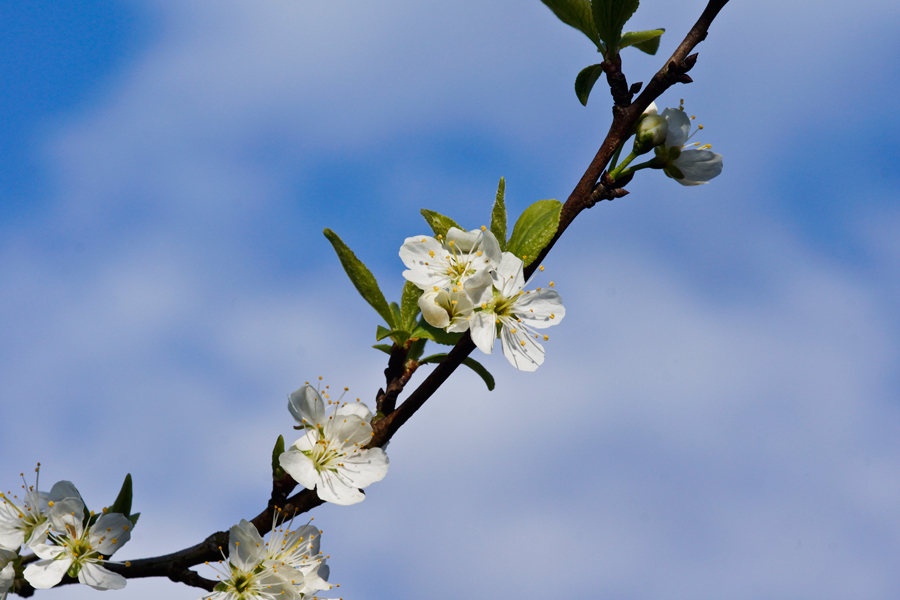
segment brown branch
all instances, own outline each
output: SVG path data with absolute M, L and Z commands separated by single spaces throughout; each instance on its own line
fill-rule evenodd
M 640 83 L 629 87 L 618 62 L 603 64 L 614 100 L 613 119 L 609 131 L 595 156 L 563 206 L 557 231 L 554 237 L 525 272 L 527 280 L 579 213 L 600 201 L 623 197 L 629 192 L 621 188 L 622 181 L 613 182 L 604 171 L 616 148 L 627 139 L 641 114 L 654 100 L 676 83 L 690 83 L 687 73 L 696 62 L 697 55 L 688 55 L 707 36 L 709 25 L 729 0 L 710 0 L 700 17 L 682 42 L 633 103 L 630 99 L 640 90 Z M 379 408 L 386 416 L 373 424 L 374 435 L 370 447 L 382 447 L 440 387 L 476 347 L 467 332 L 445 358 L 407 398 L 400 406 L 394 409 L 394 403 L 418 365 L 413 361 L 407 361 L 408 348 L 393 347 L 388 367 L 385 371 L 386 391 L 379 390 L 376 400 Z M 228 532 L 219 531 L 194 546 L 167 555 L 131 561 L 124 564 L 108 564 L 109 568 L 128 578 L 162 577 L 211 591 L 216 582 L 204 578 L 188 568 L 206 562 L 219 561 L 228 543 Z M 304 489 L 290 497 L 286 497 L 297 483 L 287 477 L 280 482 L 275 482 L 268 507 L 251 521 L 262 536 L 271 531 L 274 513 L 280 508 L 282 515 L 279 520 L 304 513 L 324 503 L 313 490 Z M 13 591 L 21 596 L 30 596 L 35 590 L 23 580 L 16 579 Z M 67 577 L 62 583 L 77 582 Z

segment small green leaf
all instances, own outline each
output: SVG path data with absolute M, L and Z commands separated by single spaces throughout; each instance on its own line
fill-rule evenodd
M 603 72 L 601 64 L 596 64 L 583 69 L 577 76 L 575 82 L 575 89 L 577 97 L 582 104 L 586 106 L 589 96 L 594 85 Z
M 553 238 L 557 232 L 562 205 L 558 200 L 539 200 L 526 209 L 519 218 L 515 225 L 507 247 L 507 251 L 522 259 L 527 266 L 533 262 L 544 248 Z
M 113 504 L 108 507 L 108 512 L 121 514 L 127 517 L 131 514 L 133 491 L 132 478 L 130 474 L 127 474 L 116 499 Z
M 413 338 L 422 338 L 430 340 L 443 345 L 448 345 L 452 346 L 456 344 L 463 335 L 462 333 L 448 333 L 441 329 L 433 327 L 423 320 L 420 320 L 418 326 L 409 336 Z
M 463 364 L 470 368 L 482 378 L 486 384 L 489 391 L 493 391 L 495 384 L 493 376 L 487 371 L 485 367 L 475 360 L 467 357 L 463 360 Z M 440 363 L 444 361 L 449 354 L 443 353 L 439 353 L 427 357 L 419 361 L 419 364 Z
M 452 219 L 436 212 L 425 209 L 421 209 L 420 212 L 435 234 L 435 237 L 440 236 L 446 238 L 447 232 L 451 227 L 455 227 L 461 230 L 466 231 Z
M 590 0 L 542 0 L 543 3 L 564 23 L 583 32 L 587 37 L 599 47 L 600 43 L 597 31 L 594 25 L 594 20 L 592 16 Z
M 136 526 L 137 523 L 141 514 L 140 512 L 132 514 L 128 517 L 129 519 L 132 523 L 132 527 Z
M 403 345 L 410 336 L 409 332 L 401 329 L 391 330 L 379 325 L 376 331 L 376 341 L 380 341 L 386 338 L 390 337 L 393 341 L 399 345 Z
M 475 360 L 468 357 L 463 360 L 463 364 L 467 366 L 480 376 L 486 384 L 489 391 L 493 391 L 495 387 L 495 382 L 493 376 L 487 371 L 485 367 Z
M 280 465 L 280 455 L 285 452 L 285 444 L 283 436 L 279 435 L 272 452 L 272 472 L 274 481 L 280 481 L 284 478 L 285 472 Z
M 374 276 L 364 264 L 332 230 L 326 228 L 323 233 L 333 246 L 344 269 L 354 286 L 360 294 L 392 328 L 396 326 L 393 320 L 393 315 L 388 304 L 383 295 Z
M 659 47 L 662 33 L 666 30 L 661 28 L 657 29 L 635 32 L 628 32 L 623 34 L 620 43 L 621 48 L 632 46 L 650 55 L 655 55 Z
M 392 345 L 386 344 L 377 344 L 372 346 L 373 348 L 381 351 L 389 355 L 392 353 Z
M 592 7 L 593 20 L 600 40 L 604 42 L 608 52 L 606 57 L 611 58 L 618 54 L 619 46 L 623 27 L 636 11 L 639 5 L 639 0 L 592 0 Z
M 505 179 L 501 176 L 498 186 L 495 202 L 492 208 L 490 229 L 496 238 L 500 246 L 501 251 L 505 251 L 507 243 L 507 216 L 505 204 Z
M 401 298 L 401 318 L 400 323 L 402 328 L 408 331 L 412 331 L 415 327 L 417 322 L 417 318 L 420 311 L 418 301 L 423 292 L 416 285 L 411 282 L 407 281 L 404 285 Z
M 398 329 L 404 329 L 400 306 L 395 302 L 391 302 L 389 306 L 394 320 L 393 322 L 395 327 Z

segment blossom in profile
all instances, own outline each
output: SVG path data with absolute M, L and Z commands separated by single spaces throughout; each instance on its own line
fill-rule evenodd
M 682 107 L 676 108 L 667 108 L 660 114 L 667 121 L 667 132 L 664 144 L 656 146 L 656 156 L 663 164 L 662 168 L 666 175 L 683 185 L 690 186 L 705 184 L 722 172 L 723 164 L 723 156 L 711 151 L 709 145 L 687 144 L 691 137 L 704 128 L 700 125 L 691 133 L 691 118 L 687 114 Z M 657 109 L 654 103 L 645 113 L 653 115 Z
M 496 337 L 500 337 L 504 355 L 513 366 L 522 371 L 534 371 L 543 363 L 545 351 L 538 339 L 548 340 L 548 336 L 539 334 L 534 330 L 542 329 L 558 324 L 566 314 L 559 295 L 555 290 L 538 288 L 533 291 L 525 291 L 524 262 L 510 253 L 504 252 L 500 263 L 492 272 L 492 283 L 469 291 L 476 309 L 470 320 L 471 339 L 482 352 L 491 354 Z
M 58 584 L 66 574 L 78 578 L 79 582 L 100 590 L 124 588 L 126 584 L 125 578 L 103 567 L 108 558 L 130 539 L 132 524 L 124 515 L 117 513 L 102 514 L 92 525 L 86 525 L 85 506 L 80 498 L 69 497 L 57 502 L 51 501 L 47 517 L 50 527 L 45 543 L 37 544 L 30 547 L 41 560 L 30 564 L 24 569 L 24 577 L 34 587 L 40 589 L 50 588 Z
M 24 481 L 24 474 L 19 474 L 23 478 L 22 497 L 8 492 L 0 492 L 0 547 L 17 551 L 22 544 L 32 545 L 45 542 L 50 524 L 47 518 L 50 502 L 58 502 L 66 498 L 80 498 L 79 492 L 71 482 L 65 481 L 56 482 L 49 493 L 39 491 L 39 480 L 40 464 L 37 465 L 35 483 L 32 487 Z
M 374 434 L 371 425 L 372 413 L 365 404 L 332 401 L 327 393 L 323 394 L 307 384 L 291 394 L 288 409 L 306 433 L 279 457 L 281 467 L 298 483 L 311 490 L 315 489 L 320 499 L 337 504 L 348 505 L 362 501 L 366 496 L 359 490 L 382 479 L 387 473 L 389 462 L 386 453 L 380 448 L 365 448 Z

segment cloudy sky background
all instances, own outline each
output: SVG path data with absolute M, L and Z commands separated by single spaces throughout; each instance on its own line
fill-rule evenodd
M 285 395 L 316 376 L 370 402 L 381 382 L 385 356 L 371 349 L 377 317 L 354 292 L 320 230 L 331 226 L 365 260 L 393 300 L 403 283 L 397 250 L 405 237 L 428 231 L 417 210 L 436 209 L 471 227 L 486 224 L 498 178 L 505 175 L 512 214 L 541 198 L 565 199 L 596 150 L 609 122 L 608 97 L 600 86 L 586 109 L 574 98 L 574 75 L 597 58 L 586 38 L 558 22 L 539 1 L 454 2 L 83 0 L 62 4 L 5 3 L 0 9 L 0 340 L 0 485 L 9 490 L 41 460 L 43 488 L 70 478 L 94 507 L 111 503 L 126 472 L 132 472 L 141 521 L 121 560 L 179 550 L 260 511 L 268 497 L 269 453 L 278 434 L 293 435 Z M 635 178 L 629 197 L 583 212 L 544 264 L 567 305 L 567 320 L 551 331 L 546 363 L 533 375 L 515 372 L 500 354 L 482 359 L 498 380 L 492 393 L 470 372 L 458 373 L 391 442 L 391 474 L 354 507 L 322 507 L 315 515 L 341 596 L 356 600 L 438 598 L 769 599 L 896 598 L 900 593 L 900 363 L 900 214 L 896 157 L 900 4 L 875 0 L 841 3 L 734 1 L 717 19 L 688 85 L 671 90 L 659 104 L 677 106 L 680 97 L 705 126 L 702 139 L 725 156 L 725 173 L 706 187 L 683 188 L 654 171 Z M 625 54 L 629 81 L 646 81 L 699 15 L 704 3 L 645 0 L 632 28 L 667 27 L 659 57 Z M 116 597 L 192 599 L 201 592 L 164 581 L 132 581 Z M 41 598 L 95 598 L 94 590 L 71 587 L 39 593 Z

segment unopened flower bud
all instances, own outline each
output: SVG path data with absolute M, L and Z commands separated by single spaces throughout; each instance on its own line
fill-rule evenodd
M 652 149 L 664 143 L 668 133 L 668 124 L 664 117 L 657 115 L 648 115 L 643 118 L 638 126 L 634 143 L 633 152 L 638 155 L 647 153 Z

